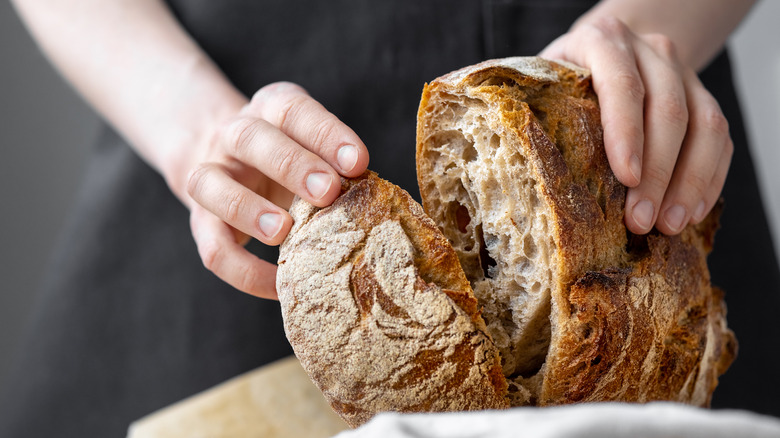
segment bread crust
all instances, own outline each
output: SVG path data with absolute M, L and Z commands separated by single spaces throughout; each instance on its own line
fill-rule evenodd
M 542 405 L 605 400 L 636 401 L 673 400 L 707 407 L 719 376 L 736 357 L 736 339 L 726 325 L 722 292 L 712 288 L 706 262 L 717 226 L 718 208 L 700 226 L 686 228 L 679 236 L 669 237 L 654 231 L 648 236 L 632 236 L 623 225 L 625 189 L 612 174 L 604 151 L 598 105 L 587 70 L 538 58 L 510 58 L 488 61 L 447 74 L 425 86 L 418 116 L 417 172 L 424 208 L 454 245 L 479 300 L 490 334 L 500 347 L 513 405 Z M 524 256 L 537 270 L 521 275 L 512 272 L 518 263 L 502 263 L 502 258 L 524 251 L 524 240 L 547 249 L 546 253 Z M 484 214 L 485 204 L 500 196 L 525 198 L 505 209 L 523 211 L 492 219 Z M 545 346 L 544 356 L 519 365 L 507 361 L 529 346 L 528 337 Z M 539 324 L 528 324 L 529 305 L 549 319 L 549 332 L 539 331 Z M 496 261 L 492 270 L 468 269 L 477 253 L 479 259 Z M 469 216 L 454 217 L 451 201 L 468 210 Z M 512 194 L 513 186 L 523 183 L 534 187 L 523 194 Z M 519 311 L 503 303 L 521 300 L 527 308 Z M 505 243 L 491 248 L 482 232 Z M 534 291 L 534 282 L 547 275 L 550 281 Z M 504 326 L 521 327 L 519 335 L 503 330 Z M 499 342 L 508 336 L 514 344 Z
M 497 351 L 487 334 L 472 291 L 448 242 L 418 204 L 403 190 L 369 172 L 359 178 L 344 180 L 341 195 L 330 207 L 320 209 L 300 200 L 295 201 L 290 211 L 296 223 L 280 249 L 277 287 L 287 336 L 302 365 L 337 413 L 351 426 L 358 426 L 380 411 L 452 411 L 507 407 L 505 381 L 502 375 Z
M 722 292 L 712 289 L 705 260 L 700 252 L 714 232 L 713 217 L 701 227 L 689 227 L 679 236 L 650 235 L 645 238 L 646 252 L 627 268 L 587 272 L 570 287 L 566 301 L 568 305 L 557 308 L 557 335 L 547 359 L 545 377 L 539 404 L 544 405 L 575 402 L 671 400 L 701 406 L 708 406 L 718 377 L 733 360 L 736 352 L 735 339 L 726 326 Z

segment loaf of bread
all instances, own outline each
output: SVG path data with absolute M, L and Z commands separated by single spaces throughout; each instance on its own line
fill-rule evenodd
M 322 210 L 297 200 L 291 210 L 296 224 L 281 247 L 277 284 L 287 335 L 303 366 L 335 409 L 353 427 L 382 411 L 440 411 L 547 405 L 591 401 L 631 401 L 671 400 L 707 407 L 718 379 L 736 356 L 736 340 L 726 325 L 723 293 L 712 287 L 705 259 L 712 247 L 720 206 L 700 224 L 687 227 L 679 236 L 629 234 L 623 223 L 625 189 L 612 174 L 604 151 L 598 105 L 587 70 L 537 58 L 510 58 L 489 61 L 447 74 L 425 86 L 418 115 L 417 174 L 425 212 L 405 192 L 372 174 L 343 182 L 343 194 L 333 205 Z

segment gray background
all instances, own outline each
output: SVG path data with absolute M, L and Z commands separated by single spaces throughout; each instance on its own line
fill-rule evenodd
M 0 386 L 34 305 L 42 271 L 77 188 L 87 153 L 96 136 L 98 118 L 74 93 L 52 69 L 25 31 L 8 2 L 0 2 L 0 146 L 0 197 L 2 208 L 0 219 Z M 780 254 L 780 173 L 776 168 L 780 161 L 780 65 L 780 28 L 776 24 L 780 14 L 780 1 L 765 1 L 757 5 L 730 42 L 749 133 L 765 199 L 774 228 L 775 246 Z

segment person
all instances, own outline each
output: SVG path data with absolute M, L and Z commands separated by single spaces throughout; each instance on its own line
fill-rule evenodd
M 621 0 L 587 1 L 443 0 L 378 2 L 338 0 L 328 2 L 152 0 L 80 1 L 15 0 L 14 5 L 51 61 L 107 122 L 90 163 L 81 192 L 47 276 L 30 335 L 6 391 L 0 418 L 0 436 L 81 436 L 122 434 L 133 419 L 291 352 L 284 337 L 278 306 L 275 299 L 275 248 L 290 230 L 291 220 L 285 209 L 295 194 L 317 206 L 328 206 L 339 194 L 339 178 L 360 175 L 371 164 L 371 169 L 417 196 L 413 157 L 416 109 L 423 83 L 447 72 L 488 58 L 537 54 L 589 67 L 601 105 L 606 153 L 616 177 L 628 187 L 625 222 L 633 233 L 678 233 L 686 224 L 700 222 L 723 192 L 728 203 L 711 263 L 714 282 L 727 290 L 731 324 L 742 343 L 742 356 L 723 378 L 714 405 L 780 414 L 770 401 L 779 385 L 767 350 L 779 333 L 770 323 L 780 283 L 723 45 L 754 2 L 741 0 Z

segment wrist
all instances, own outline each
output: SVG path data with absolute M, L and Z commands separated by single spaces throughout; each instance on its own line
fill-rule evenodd
M 226 124 L 236 116 L 245 103 L 246 99 L 236 99 L 236 101 L 223 106 L 205 106 L 199 109 L 202 113 L 187 124 L 188 128 L 172 129 L 166 141 L 167 146 L 161 148 L 157 156 L 157 164 L 153 165 L 161 174 L 172 192 L 187 208 L 191 207 L 192 201 L 186 189 L 190 173 L 202 163 L 217 160 L 216 153 L 220 135 Z
M 221 112 L 214 114 L 213 118 L 190 129 L 184 129 L 171 133 L 166 142 L 167 146 L 161 147 L 157 155 L 156 162 L 152 164 L 165 180 L 172 193 L 189 209 L 192 205 L 192 200 L 187 192 L 187 185 L 191 172 L 202 163 L 215 160 L 214 154 L 217 149 L 219 134 L 223 127 L 241 108 L 237 108 L 234 112 Z
M 575 22 L 569 31 L 586 24 L 599 26 L 606 19 L 618 19 L 635 35 L 660 34 L 668 38 L 675 48 L 676 56 L 682 64 L 696 71 L 703 69 L 723 47 L 727 39 L 754 4 L 755 0 L 692 0 L 681 2 L 674 0 L 603 0 Z
M 159 128 L 147 132 L 155 137 L 141 140 L 144 145 L 138 150 L 163 177 L 171 190 L 186 206 L 190 207 L 192 201 L 187 193 L 186 187 L 190 172 L 201 163 L 214 160 L 212 156 L 220 132 L 228 121 L 234 118 L 248 101 L 245 96 L 235 89 L 216 67 L 207 60 L 205 68 L 194 68 L 185 83 L 177 89 L 181 92 L 169 97 L 170 107 L 165 109 L 169 114 Z

